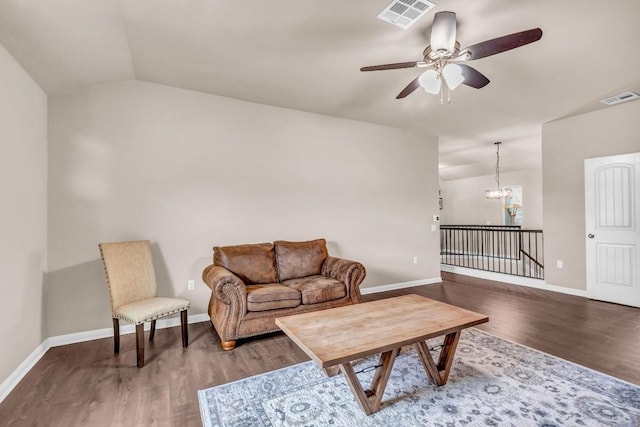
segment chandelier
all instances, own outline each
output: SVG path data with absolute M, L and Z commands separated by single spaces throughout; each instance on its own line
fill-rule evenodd
M 495 142 L 496 148 L 496 166 L 495 170 L 496 172 L 495 179 L 497 184 L 497 188 L 485 190 L 485 197 L 488 199 L 501 199 L 509 197 L 512 197 L 512 193 L 511 189 L 505 188 L 500 188 L 500 173 L 499 164 L 500 160 L 499 153 L 499 149 L 502 142 Z

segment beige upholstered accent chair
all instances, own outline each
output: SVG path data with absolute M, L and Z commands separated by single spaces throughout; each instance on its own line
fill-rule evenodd
M 114 334 L 114 353 L 119 353 L 120 342 L 119 323 L 120 319 L 136 325 L 137 368 L 144 367 L 144 322 L 151 322 L 149 341 L 153 340 L 155 335 L 156 319 L 179 312 L 181 316 L 182 341 L 183 347 L 188 347 L 187 311 L 190 301 L 178 298 L 156 297 L 157 290 L 155 273 L 152 258 L 150 241 L 134 241 L 132 242 L 100 243 L 99 247 L 106 274 L 106 280 L 110 295 Z

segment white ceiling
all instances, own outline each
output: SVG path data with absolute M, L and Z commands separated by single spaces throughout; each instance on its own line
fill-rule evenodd
M 541 123 L 599 108 L 599 99 L 628 90 L 640 92 L 640 0 L 595 1 L 591 0 L 438 0 L 436 8 L 407 31 L 375 18 L 386 5 L 384 0 L 0 0 L 0 43 L 6 47 L 48 94 L 58 94 L 109 82 L 138 79 L 260 103 L 427 132 L 441 137 L 441 177 L 446 180 L 493 173 L 495 158 L 493 141 L 503 140 L 501 170 L 506 171 L 539 166 Z M 440 105 L 438 97 L 418 91 L 401 101 L 394 98 L 421 71 L 413 69 L 361 73 L 360 66 L 420 60 L 435 11 L 453 10 L 458 16 L 458 39 L 463 46 L 538 26 L 545 33 L 539 42 L 470 63 L 492 81 L 480 91 L 464 86 L 454 91 L 451 104 Z

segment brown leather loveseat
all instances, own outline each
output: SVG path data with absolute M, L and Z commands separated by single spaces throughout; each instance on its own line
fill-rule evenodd
M 277 241 L 273 243 L 251 244 L 221 247 L 214 247 L 213 263 L 203 271 L 203 280 L 212 290 L 208 311 L 213 325 L 221 339 L 223 350 L 232 350 L 236 344 L 236 340 L 279 330 L 274 318 L 362 302 L 359 287 L 365 277 L 366 271 L 362 264 L 328 255 L 325 238 L 304 242 Z

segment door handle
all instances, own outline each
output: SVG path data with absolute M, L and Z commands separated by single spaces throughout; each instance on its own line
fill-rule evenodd
M 596 236 L 595 235 L 590 233 L 589 235 L 588 233 L 588 238 L 592 239 Z

